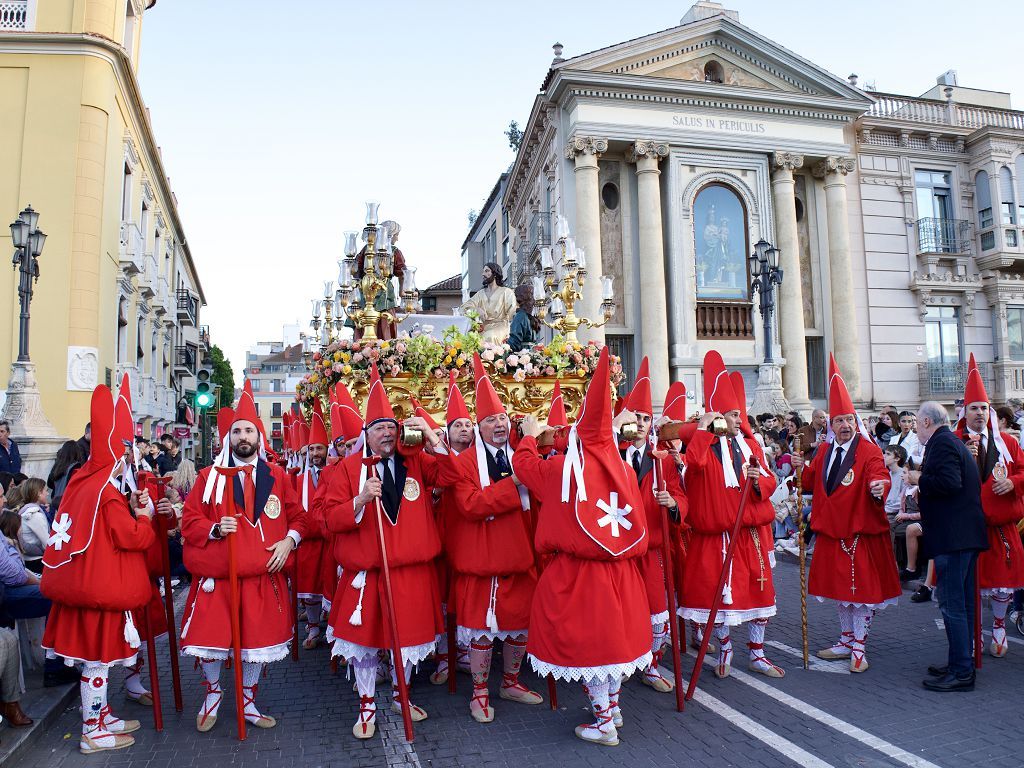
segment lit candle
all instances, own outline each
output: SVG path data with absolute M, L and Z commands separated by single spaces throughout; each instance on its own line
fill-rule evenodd
M 545 292 L 543 282 L 539 275 L 534 275 L 532 279 L 533 287 L 533 297 L 535 302 L 540 302 L 544 300 L 545 296 Z
M 542 246 L 540 250 L 541 256 L 541 263 L 542 269 L 548 270 L 549 269 L 553 269 L 553 263 L 551 249 L 549 246 Z
M 366 207 L 366 218 L 365 220 L 366 226 L 376 226 L 378 219 L 378 210 L 380 203 L 375 201 L 368 201 L 365 203 Z
M 613 277 L 609 275 L 604 275 L 599 278 L 602 286 L 602 299 L 606 301 L 610 301 L 614 299 L 614 294 Z

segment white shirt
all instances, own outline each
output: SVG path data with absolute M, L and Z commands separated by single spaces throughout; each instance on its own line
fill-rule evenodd
M 252 466 L 254 471 L 250 474 L 255 488 L 256 480 L 256 468 L 259 458 L 258 452 L 248 459 L 243 459 L 232 452 L 231 455 L 232 461 L 235 466 Z M 301 537 L 299 533 L 293 529 L 289 529 L 287 535 L 293 539 L 296 549 L 301 541 Z M 209 536 L 210 540 L 215 540 L 220 537 L 214 537 L 214 531 L 219 523 L 216 523 L 211 529 Z M 247 473 L 243 472 L 239 474 L 241 483 L 245 483 L 245 477 Z
M 641 465 L 643 460 L 643 449 L 639 448 L 632 444 L 627 448 L 626 455 L 626 462 L 632 469 L 634 466 L 634 458 L 638 453 L 640 456 Z
M 849 453 L 852 442 L 856 438 L 851 438 L 850 440 L 842 444 L 834 444 L 832 453 L 830 457 L 829 464 L 826 469 L 825 478 L 827 479 L 832 469 L 832 466 L 836 461 L 838 457 L 838 450 L 843 450 L 843 455 L 842 459 L 845 460 Z
M 496 460 L 496 454 L 500 451 L 504 454 L 510 466 L 511 466 L 507 449 L 507 442 L 505 445 L 498 447 L 494 446 L 486 441 L 483 441 L 484 446 L 492 458 Z

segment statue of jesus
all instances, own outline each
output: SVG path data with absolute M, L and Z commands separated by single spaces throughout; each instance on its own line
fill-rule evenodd
M 504 342 L 509 338 L 511 321 L 517 309 L 517 303 L 514 291 L 504 285 L 504 276 L 499 265 L 492 262 L 484 266 L 482 272 L 483 288 L 474 294 L 460 309 L 463 314 L 471 310 L 476 312 L 482 325 L 483 340 L 498 343 Z

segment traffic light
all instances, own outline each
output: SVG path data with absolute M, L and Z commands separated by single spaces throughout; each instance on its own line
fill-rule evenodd
M 213 388 L 212 375 L 212 368 L 204 364 L 196 373 L 196 384 L 195 403 L 197 410 L 204 411 L 213 406 L 215 399 Z

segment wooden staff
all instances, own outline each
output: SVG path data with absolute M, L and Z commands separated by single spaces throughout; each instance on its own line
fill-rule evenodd
M 161 539 L 161 555 L 164 585 L 164 606 L 167 619 L 168 631 L 168 640 L 175 708 L 180 713 L 183 709 L 177 642 L 177 625 L 175 616 L 171 578 L 168 539 L 169 523 L 163 516 L 157 515 L 158 534 Z M 165 497 L 165 488 L 172 480 L 168 477 L 156 477 L 149 477 L 149 482 L 155 485 L 155 497 L 158 502 Z
M 238 737 L 240 741 L 246 739 L 246 724 L 244 716 L 243 673 L 241 658 L 240 598 L 236 550 L 235 533 L 227 533 L 230 613 L 231 638 L 234 664 L 232 665 L 235 681 L 235 694 Z M 225 493 L 227 516 L 237 519 L 240 517 L 235 504 L 234 495 L 234 477 L 244 469 L 240 466 L 218 466 L 214 469 L 225 478 Z
M 414 737 L 409 697 L 400 642 L 390 570 L 384 531 L 382 503 L 379 497 L 374 500 L 381 562 L 381 572 L 384 582 L 384 589 L 378 591 L 382 606 L 382 618 L 386 618 L 390 625 L 391 647 L 396 680 L 397 680 L 406 740 L 411 743 Z M 377 479 L 376 465 L 381 457 L 372 457 L 364 460 L 368 467 L 372 476 Z
M 799 570 L 800 580 L 802 644 L 803 664 L 805 670 L 809 668 L 808 620 L 807 611 L 807 584 L 805 524 L 802 508 L 802 473 L 803 465 L 801 460 L 801 465 L 795 472 L 796 486 L 796 507 L 799 547 Z M 802 459 L 800 435 L 795 435 L 792 452 Z
M 681 649 L 676 611 L 674 576 L 667 508 L 662 510 L 661 519 L 662 537 L 662 562 L 664 579 L 667 596 L 668 618 L 673 664 L 677 712 L 684 712 L 685 706 L 682 686 Z M 655 462 L 651 470 L 655 472 L 659 493 L 667 490 L 665 478 L 660 469 L 661 459 L 667 456 L 667 451 L 652 451 Z
M 731 537 L 727 548 L 717 589 L 714 595 L 707 622 L 693 671 L 691 675 L 685 698 L 687 701 L 691 700 L 701 672 L 703 662 L 714 626 L 714 621 L 721 603 L 723 592 L 728 576 L 742 521 L 742 516 L 749 497 L 753 482 L 750 477 L 746 477 L 742 489 L 741 497 Z M 757 466 L 752 456 L 749 466 Z
M 446 629 L 448 648 L 447 654 L 448 672 L 447 688 L 450 695 L 455 694 L 457 685 L 456 680 L 458 651 L 457 646 L 457 621 L 454 609 L 455 574 L 453 569 L 449 565 L 448 574 L 449 592 L 446 599 Z
M 138 612 L 141 619 L 141 626 L 147 638 L 147 658 L 150 669 L 151 697 L 153 702 L 153 712 L 155 731 L 163 732 L 162 702 L 161 702 L 155 645 L 155 639 L 150 620 L 147 602 Z

